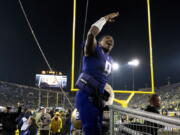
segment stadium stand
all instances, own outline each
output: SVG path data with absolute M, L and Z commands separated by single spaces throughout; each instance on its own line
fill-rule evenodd
M 155 90 L 157 94 L 161 96 L 162 104 L 162 109 L 167 109 L 169 111 L 179 111 L 180 109 L 180 83 L 176 83 L 174 84 L 162 86 L 158 88 L 155 89 L 157 90 Z M 138 94 L 133 97 L 133 98 L 130 102 L 129 106 L 135 108 L 144 109 L 145 106 L 147 106 L 148 102 L 149 95 L 138 95 Z
M 47 106 L 47 92 L 49 93 L 49 104 L 48 106 L 53 106 L 53 107 L 57 105 L 56 97 L 57 92 L 59 93 L 58 100 L 59 103 L 57 104 L 60 106 L 67 106 L 68 108 L 68 104 L 66 104 L 66 100 L 62 94 L 60 90 L 59 91 L 50 89 L 41 89 L 37 87 L 26 86 L 12 83 L 0 81 L 0 106 L 13 106 L 18 102 L 20 102 L 24 104 L 24 105 L 28 105 L 28 107 L 30 107 L 34 108 L 38 107 L 39 97 L 39 91 L 41 91 L 41 106 Z M 71 96 L 70 99 L 71 100 L 73 100 L 73 96 Z M 67 92 L 66 94 L 68 94 Z M 71 95 L 73 94 L 69 94 Z
M 59 102 L 58 107 L 63 107 L 61 108 L 69 109 L 68 103 L 60 91 L 47 89 L 42 89 L 35 87 L 21 85 L 7 82 L 0 81 L 0 106 L 14 106 L 19 102 L 23 103 L 24 105 L 25 106 L 29 108 L 36 109 L 40 107 L 38 103 L 39 99 L 39 91 L 41 91 L 41 106 L 47 106 L 47 91 L 49 94 L 49 102 L 48 107 L 50 108 L 57 107 L 57 102 L 56 97 L 57 92 L 59 93 L 59 97 L 58 102 Z M 179 112 L 180 108 L 180 83 L 174 83 L 176 84 L 167 85 L 156 88 L 156 93 L 160 95 L 162 99 L 162 109 L 167 110 L 169 116 L 173 116 L 178 117 L 180 116 Z M 147 107 L 149 95 L 146 95 L 136 94 L 132 99 L 129 104 L 129 107 L 134 108 L 139 110 L 144 109 L 146 105 Z M 115 97 L 122 100 L 126 99 L 130 95 L 128 94 L 115 94 Z M 75 93 L 70 92 L 66 92 L 72 103 L 74 102 L 74 97 Z M 145 89 L 138 89 L 141 90 L 150 90 L 147 88 Z M 0 127 L 1 129 L 1 124 Z

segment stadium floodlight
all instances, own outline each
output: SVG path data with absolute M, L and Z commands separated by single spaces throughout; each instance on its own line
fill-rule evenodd
M 119 64 L 115 62 L 112 64 L 113 71 L 114 69 L 115 71 L 119 69 Z
M 134 67 L 137 67 L 139 64 L 140 63 L 138 59 L 133 59 L 132 61 L 128 62 L 128 65 L 132 66 L 132 82 L 133 80 L 132 84 L 132 88 L 134 91 L 135 87 L 135 82 L 134 75 L 135 77 L 134 72 Z
M 139 60 L 137 59 L 133 59 L 132 61 L 128 62 L 128 65 L 134 66 L 138 66 L 139 64 Z

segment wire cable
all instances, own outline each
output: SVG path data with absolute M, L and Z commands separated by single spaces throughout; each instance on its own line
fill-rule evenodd
M 30 22 L 25 11 L 23 6 L 21 0 L 18 0 L 22 11 L 27 23 L 29 27 L 29 29 L 30 29 L 36 43 L 36 44 L 38 47 L 43 57 L 43 58 L 45 61 L 50 71 L 53 71 L 52 68 L 49 63 L 41 47 L 35 34 Z M 60 87 L 61 90 L 64 96 L 65 96 L 72 108 L 74 108 L 74 107 L 71 102 L 70 100 L 62 88 Z M 57 80 L 56 76 L 54 76 L 57 82 L 58 82 L 58 78 Z
M 86 8 L 84 22 L 83 34 L 82 39 L 82 43 L 81 52 L 80 59 L 79 70 L 79 74 L 80 74 L 82 67 L 82 58 L 84 54 L 84 48 L 85 40 L 86 30 L 87 22 L 88 10 L 89 4 L 89 0 L 87 0 L 86 3 Z
M 25 11 L 21 2 L 21 0 L 19 0 L 19 3 L 22 10 L 24 16 L 30 29 L 36 43 L 45 61 L 47 65 L 50 70 L 51 72 L 52 70 L 52 69 L 43 51 L 38 41 L 33 29 L 27 16 Z
M 88 11 L 89 4 L 89 0 L 87 0 L 86 5 L 86 10 L 85 14 L 84 25 L 83 38 L 82 37 L 83 40 L 83 44 L 85 42 L 85 38 L 86 28 L 87 21 Z

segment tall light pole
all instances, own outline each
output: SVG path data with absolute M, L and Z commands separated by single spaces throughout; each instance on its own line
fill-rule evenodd
M 134 76 L 134 67 L 137 67 L 139 64 L 139 60 L 137 59 L 133 59 L 132 61 L 128 62 L 128 65 L 132 66 L 132 76 L 133 80 L 132 85 L 133 91 L 135 89 Z

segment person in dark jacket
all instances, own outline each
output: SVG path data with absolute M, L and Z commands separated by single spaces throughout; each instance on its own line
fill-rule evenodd
M 27 130 L 23 135 L 37 135 L 38 131 L 38 127 L 36 123 L 36 121 L 33 117 L 29 117 L 28 122 L 29 126 Z
M 145 110 L 145 111 L 155 113 L 160 114 L 159 109 L 160 111 L 161 103 L 161 97 L 159 95 L 155 94 L 154 94 L 150 96 L 149 101 L 150 105 L 147 106 Z
M 155 94 L 153 94 L 152 96 L 151 94 L 149 101 L 150 105 L 147 106 L 145 110 L 145 111 L 154 113 L 159 114 L 160 114 L 159 109 L 160 111 L 161 103 L 161 97 L 159 95 Z M 144 128 L 144 130 L 146 133 L 150 133 L 152 135 L 156 135 L 158 134 L 158 130 L 159 128 L 163 128 L 163 127 L 162 125 L 147 121 L 145 121 L 144 124 L 146 128 Z
M 24 108 L 24 109 L 21 113 L 16 119 L 17 127 L 19 131 L 20 131 L 22 126 L 23 124 L 22 119 L 25 114 L 25 113 L 27 110 L 27 108 Z M 20 132 L 19 133 L 19 135 L 20 135 Z
M 142 133 L 145 133 L 145 135 L 158 135 L 158 130 L 159 128 L 163 128 L 163 126 L 159 124 L 148 121 L 144 121 L 144 123 L 143 124 L 138 122 L 134 122 L 126 124 L 123 125 L 125 126 L 136 131 L 138 131 Z M 161 97 L 159 96 L 160 95 L 154 94 L 150 96 L 149 100 L 149 104 L 146 108 L 145 111 L 157 114 L 160 114 L 159 109 L 160 111 L 161 103 Z M 123 132 L 124 135 L 128 135 L 130 134 L 126 133 Z M 134 126 L 135 125 L 137 126 Z
M 21 107 L 19 102 L 18 104 L 18 112 L 12 112 L 12 108 L 11 107 L 7 107 L 6 112 L 1 112 L 0 114 L 0 118 L 2 122 L 2 129 L 3 127 L 2 131 L 2 134 L 5 135 L 15 135 L 15 132 L 17 128 L 16 127 L 16 120 L 18 116 L 19 116 L 21 112 Z
M 28 109 L 23 116 L 21 120 L 22 124 L 22 125 L 19 131 L 20 133 L 20 135 L 24 135 L 23 134 L 27 129 L 29 126 L 28 120 L 31 115 L 32 115 L 31 110 Z

